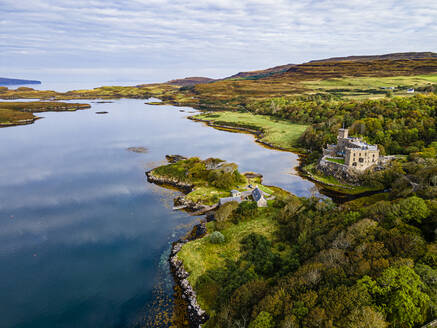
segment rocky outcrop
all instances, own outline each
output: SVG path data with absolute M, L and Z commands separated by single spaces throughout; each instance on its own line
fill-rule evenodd
M 351 168 L 346 165 L 329 161 L 322 158 L 317 166 L 317 170 L 321 171 L 325 176 L 332 176 L 340 180 L 348 183 L 354 185 L 360 185 L 360 179 L 361 173 Z
M 179 161 L 187 159 L 186 157 L 179 155 L 167 155 L 165 156 L 167 161 L 172 164 L 179 162 Z
M 174 199 L 174 207 L 179 208 L 185 208 L 194 211 L 199 211 L 204 209 L 208 207 L 207 206 L 200 203 L 198 203 L 185 199 L 187 198 L 183 196 L 179 196 Z
M 188 280 L 189 274 L 185 269 L 182 262 L 178 259 L 177 255 L 185 243 L 192 240 L 203 237 L 207 231 L 205 223 L 201 223 L 193 227 L 193 228 L 190 234 L 184 239 L 179 240 L 173 243 L 169 260 L 170 265 L 173 276 L 177 285 L 181 288 L 182 292 L 181 296 L 187 305 L 187 313 L 190 327 L 195 328 L 199 327 L 209 319 L 209 315 L 203 310 L 202 310 L 197 301 L 197 296 L 194 290 Z
M 263 177 L 263 175 L 259 173 L 253 172 L 246 172 L 242 173 L 246 178 L 250 179 L 254 178 L 258 178 L 262 179 Z
M 193 187 L 193 185 L 185 182 L 180 181 L 175 178 L 160 176 L 156 175 L 153 170 L 151 170 L 146 172 L 147 180 L 149 182 L 154 183 L 160 185 L 169 185 L 177 188 L 180 189 L 186 193 L 188 193 L 192 191 Z

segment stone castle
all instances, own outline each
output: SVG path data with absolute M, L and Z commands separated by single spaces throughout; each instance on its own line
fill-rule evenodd
M 380 154 L 377 146 L 368 144 L 360 138 L 348 136 L 348 129 L 340 129 L 337 138 L 338 141 L 336 145 L 329 144 L 323 151 L 323 155 L 322 161 L 328 161 L 336 165 L 343 166 L 360 171 L 363 171 L 373 166 L 380 164 Z

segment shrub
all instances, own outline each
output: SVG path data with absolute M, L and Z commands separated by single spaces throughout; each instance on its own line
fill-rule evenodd
M 250 323 L 249 328 L 273 328 L 274 326 L 273 318 L 271 314 L 267 312 L 263 311 L 256 317 L 256 319 Z
M 221 244 L 225 242 L 225 238 L 223 234 L 221 232 L 217 231 L 216 231 L 212 233 L 209 238 L 211 243 L 216 244 Z
M 235 209 L 239 206 L 238 202 L 234 201 L 223 204 L 223 205 L 220 206 L 218 210 L 215 213 L 215 218 L 217 221 L 218 222 L 226 221 Z

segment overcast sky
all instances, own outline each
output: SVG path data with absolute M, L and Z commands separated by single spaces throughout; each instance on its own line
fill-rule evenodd
M 143 0 L 120 1 L 99 0 L 0 0 L 0 76 L 46 80 L 103 81 L 159 81 L 188 76 L 222 77 L 241 71 L 265 68 L 288 63 L 301 63 L 309 60 L 337 56 L 413 51 L 437 51 L 437 0 L 431 0 L 334 0 L 330 1 L 288 0 Z

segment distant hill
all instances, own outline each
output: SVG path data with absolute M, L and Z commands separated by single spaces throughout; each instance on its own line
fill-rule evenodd
M 431 52 L 408 52 L 404 53 L 395 53 L 380 55 L 368 55 L 358 56 L 336 57 L 311 61 L 301 64 L 289 64 L 281 65 L 261 70 L 241 72 L 221 79 L 214 79 L 203 77 L 189 77 L 182 79 L 177 79 L 166 82 L 166 84 L 186 86 L 232 80 L 256 80 L 282 78 L 290 78 L 293 80 L 303 80 L 323 78 L 330 78 L 348 76 L 394 76 L 424 74 L 428 74 L 437 71 L 435 61 L 437 58 L 437 53 Z
M 171 81 L 166 82 L 166 84 L 176 85 L 183 86 L 187 86 L 205 83 L 208 83 L 216 80 L 210 78 L 204 77 L 186 77 L 188 78 L 169 80 Z
M 0 85 L 12 85 L 31 84 L 41 84 L 41 81 L 33 80 L 14 79 L 8 78 L 4 78 L 0 77 Z
M 359 61 L 382 60 L 396 60 L 409 59 L 413 60 L 416 59 L 433 58 L 437 58 L 437 53 L 431 52 L 407 52 L 405 53 L 395 53 L 380 55 L 372 55 L 356 56 L 338 57 L 326 58 L 328 59 L 313 60 L 308 63 L 318 62 L 337 61 Z
M 262 70 L 251 71 L 245 72 L 240 72 L 236 74 L 226 78 L 223 80 L 232 79 L 240 79 L 238 78 L 247 79 L 256 79 L 265 77 L 269 76 L 286 71 L 292 67 L 297 66 L 294 64 L 285 64 L 287 65 L 282 65 Z
M 371 58 L 367 60 L 363 58 L 359 60 L 331 60 L 315 61 L 297 65 L 276 77 L 282 79 L 297 81 L 304 80 L 349 77 L 379 77 L 402 76 L 410 76 L 415 75 L 437 73 L 437 57 L 398 59 Z
M 268 77 L 273 75 L 285 72 L 290 68 L 296 66 L 295 64 L 286 64 L 262 70 L 251 71 L 245 72 L 240 72 L 231 76 L 220 79 L 214 79 L 203 77 L 189 77 L 181 79 L 176 79 L 165 82 L 166 84 L 182 86 L 189 86 L 214 82 L 220 81 L 233 80 L 243 79 L 248 80 L 256 80 L 262 78 Z

